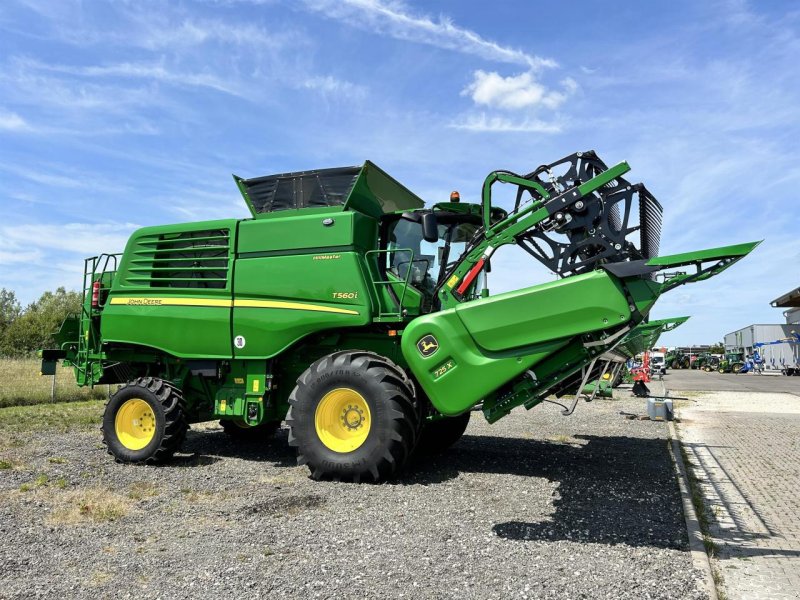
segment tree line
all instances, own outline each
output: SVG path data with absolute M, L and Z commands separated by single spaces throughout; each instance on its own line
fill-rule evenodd
M 69 314 L 79 314 L 81 307 L 81 293 L 74 291 L 67 291 L 64 287 L 60 287 L 53 292 L 47 291 L 37 300 L 23 307 L 12 290 L 0 287 L 0 357 L 21 357 L 32 356 L 40 349 L 54 347 L 54 335 Z

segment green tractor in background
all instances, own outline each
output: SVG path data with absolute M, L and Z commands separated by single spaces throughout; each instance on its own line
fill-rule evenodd
M 134 232 L 122 255 L 101 255 L 85 261 L 83 312 L 62 324 L 56 349 L 43 351 L 44 369 L 61 359 L 73 366 L 78 385 L 122 384 L 106 405 L 102 428 L 104 444 L 119 462 L 162 463 L 180 449 L 190 424 L 217 419 L 231 436 L 269 438 L 285 419 L 299 464 L 307 465 L 313 478 L 381 482 L 400 471 L 412 455 L 442 450 L 460 439 L 475 409 L 493 423 L 520 405 L 530 409 L 551 395 L 575 394 L 570 414 L 588 380 L 601 378 L 609 364 L 603 357 L 645 320 L 660 295 L 685 283 L 709 279 L 748 254 L 757 242 L 658 257 L 662 208 L 643 185 L 626 181 L 627 163 L 608 167 L 592 152 L 583 151 L 522 175 L 496 170 L 484 180 L 481 203 L 443 202 L 430 206 L 371 162 L 360 166 L 234 179 L 253 217 L 149 227 Z M 486 282 L 491 263 L 511 244 L 521 247 L 559 279 L 491 296 Z M 500 208 L 492 203 L 494 185 L 512 186 L 514 206 Z M 657 280 L 656 273 L 677 267 L 683 270 Z
M 665 363 L 668 369 L 675 368 L 673 365 L 674 364 L 678 354 L 678 351 L 675 349 L 671 349 L 666 353 L 665 358 Z
M 744 352 L 729 352 L 720 360 L 717 367 L 717 371 L 720 373 L 731 373 L 738 374 L 744 366 L 745 363 Z
M 718 370 L 722 359 L 718 356 L 713 354 L 709 354 L 708 358 L 702 367 L 703 371 L 708 372 L 713 372 Z
M 712 355 L 708 352 L 703 352 L 696 355 L 694 359 L 691 362 L 690 368 L 694 370 L 705 370 L 705 367 L 708 363 Z
M 674 351 L 671 362 L 669 364 L 670 368 L 677 370 L 680 369 L 686 369 L 690 368 L 690 355 L 686 353 L 679 351 Z

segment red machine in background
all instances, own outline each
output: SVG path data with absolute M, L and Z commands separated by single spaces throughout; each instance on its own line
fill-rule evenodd
M 640 366 L 631 369 L 631 374 L 634 384 L 633 383 L 632 393 L 638 397 L 647 397 L 650 395 L 650 391 L 646 384 L 651 381 L 650 370 L 650 355 L 649 351 L 645 351 L 642 356 L 642 361 Z

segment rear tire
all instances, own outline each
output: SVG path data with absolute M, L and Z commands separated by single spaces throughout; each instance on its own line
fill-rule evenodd
M 382 481 L 401 471 L 415 446 L 419 423 L 412 386 L 402 370 L 389 360 L 376 354 L 362 351 L 347 351 L 331 354 L 316 361 L 301 375 L 289 398 L 290 407 L 286 420 L 289 427 L 289 444 L 297 448 L 297 463 L 307 465 L 313 479 L 331 478 L 348 481 Z
M 454 417 L 446 417 L 427 423 L 422 427 L 416 451 L 417 455 L 432 455 L 442 453 L 456 443 L 463 435 L 469 423 L 471 415 L 470 411 Z
M 102 423 L 103 443 L 119 463 L 158 463 L 167 461 L 182 445 L 188 429 L 185 413 L 185 404 L 181 391 L 172 384 L 160 379 L 149 377 L 142 377 L 129 382 L 117 390 L 106 405 Z
M 280 422 L 267 422 L 254 426 L 250 426 L 242 422 L 227 419 L 218 421 L 226 434 L 233 439 L 250 441 L 265 440 L 272 438 L 280 427 Z

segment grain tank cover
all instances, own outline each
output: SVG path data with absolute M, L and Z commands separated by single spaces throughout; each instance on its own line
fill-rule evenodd
M 278 211 L 333 207 L 339 207 L 343 210 L 353 210 L 377 217 L 390 212 L 420 208 L 425 204 L 421 199 L 370 161 L 366 161 L 363 166 L 343 167 L 286 173 L 247 179 L 233 176 L 253 216 L 259 218 Z

